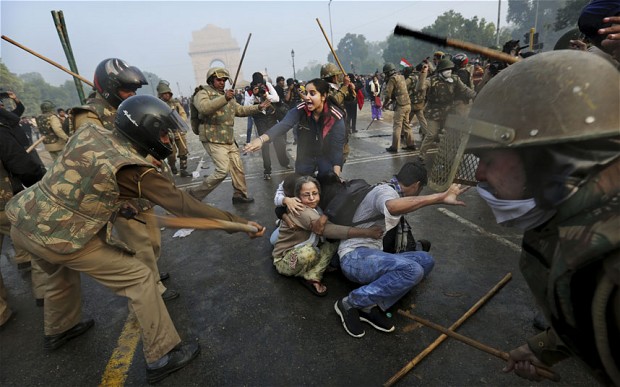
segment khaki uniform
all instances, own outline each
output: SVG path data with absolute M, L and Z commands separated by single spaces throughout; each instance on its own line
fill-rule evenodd
M 410 126 L 413 121 L 414 117 L 417 118 L 420 127 L 419 130 L 423 138 L 427 133 L 427 121 L 424 115 L 424 111 L 426 104 L 426 90 L 420 86 L 423 85 L 426 78 L 426 73 L 412 73 L 406 80 L 407 87 L 411 102 L 411 112 L 409 118 Z
M 159 279 L 159 271 L 157 264 L 160 257 L 161 245 L 161 232 L 158 224 L 150 218 L 144 218 L 145 224 L 119 216 L 113 222 L 120 239 L 136 252 L 135 257 L 153 271 L 160 294 L 164 293 L 167 289 Z M 76 129 L 88 123 L 103 127 L 112 132 L 115 127 L 114 121 L 116 114 L 116 109 L 107 102 L 102 96 L 97 93 L 87 100 L 87 105 L 72 108 L 72 126 Z M 153 205 L 146 200 L 131 200 L 131 205 L 141 212 L 148 214 L 154 214 Z
M 462 82 L 456 74 L 451 75 L 451 82 L 443 79 L 438 73 L 425 80 L 422 86 L 426 91 L 427 103 L 424 114 L 428 121 L 427 134 L 424 139 L 420 148 L 420 154 L 424 155 L 435 143 L 440 141 L 440 135 L 445 123 L 447 116 L 453 109 L 455 102 L 458 97 L 468 98 L 473 99 L 477 94 Z
M 329 95 L 338 108 L 342 111 L 346 117 L 345 101 L 350 101 L 354 98 L 354 94 L 350 91 L 349 87 L 339 86 L 333 83 L 329 83 Z M 343 165 L 347 159 L 350 152 L 350 148 L 348 144 L 349 136 L 350 134 L 348 129 L 345 136 L 345 143 L 343 147 Z
M 41 181 L 16 196 L 7 204 L 6 211 L 12 225 L 11 236 L 16 244 L 29 251 L 50 275 L 45 301 L 45 335 L 61 334 L 81 321 L 80 271 L 87 274 L 119 295 L 128 298 L 130 310 L 134 312 L 141 327 L 144 353 L 147 362 L 155 362 L 181 342 L 162 299 L 157 291 L 153 271 L 132 256 L 132 249 L 113 235 L 112 222 L 125 199 L 142 197 L 159 205 L 176 215 L 206 217 L 243 222 L 247 220 L 200 203 L 173 186 L 170 181 L 157 172 L 149 161 L 139 155 L 131 143 L 117 132 L 111 133 L 102 127 L 87 125 L 80 128 L 73 136 L 59 160 Z M 90 160 L 87 164 L 74 162 L 77 160 Z M 94 199 L 99 205 L 91 205 Z
M 393 131 L 391 148 L 398 150 L 400 146 L 401 132 L 404 131 L 406 147 L 415 147 L 413 135 L 410 123 L 411 102 L 406 82 L 403 76 L 399 74 L 395 74 L 388 79 L 385 91 L 383 106 L 387 106 L 390 100 L 395 100 L 395 109 L 393 119 Z
M 230 172 L 234 192 L 233 197 L 240 197 L 249 198 L 248 194 L 243 165 L 241 160 L 238 146 L 234 137 L 234 118 L 248 116 L 259 112 L 259 105 L 243 106 L 239 105 L 234 98 L 229 101 L 225 98 L 224 93 L 217 90 L 210 85 L 200 86 L 199 90 L 194 96 L 192 102 L 198 113 L 199 125 L 199 137 L 205 149 L 212 159 L 215 169 L 213 173 L 205 178 L 200 186 L 187 190 L 190 194 L 199 200 L 203 199 L 223 181 Z
M 46 138 L 43 141 L 46 150 L 50 153 L 51 157 L 55 160 L 61 152 L 68 140 L 68 136 L 62 128 L 62 124 L 59 117 L 51 112 L 47 112 L 36 117 L 37 124 L 40 134 Z
M 178 155 L 181 170 L 187 170 L 187 157 L 189 153 L 187 148 L 186 131 L 178 131 L 170 134 L 171 145 L 173 151 L 167 160 L 173 172 L 176 173 L 176 159 Z M 188 122 L 187 114 L 178 99 L 171 99 L 165 103 L 167 103 L 169 107 L 176 111 L 182 118 L 186 122 Z

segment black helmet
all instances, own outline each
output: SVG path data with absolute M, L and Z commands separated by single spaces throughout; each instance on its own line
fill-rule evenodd
M 161 140 L 162 135 L 167 134 L 171 131 L 183 130 L 187 132 L 187 126 L 183 120 L 176 111 L 172 109 L 164 102 L 153 96 L 147 95 L 140 95 L 131 97 L 121 103 L 116 114 L 115 123 L 117 129 L 127 138 L 142 151 L 147 153 L 159 160 L 163 160 L 172 153 L 172 148 L 170 144 L 164 143 Z
M 148 84 L 144 75 L 137 67 L 130 66 L 123 60 L 116 58 L 110 58 L 100 62 L 95 71 L 94 80 L 94 84 L 96 91 L 104 97 L 113 107 L 117 108 L 123 100 L 118 94 L 118 89 L 136 90 L 142 86 Z

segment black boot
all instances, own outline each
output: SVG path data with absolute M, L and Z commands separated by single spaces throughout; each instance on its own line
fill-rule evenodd
M 167 354 L 168 360 L 166 364 L 157 368 L 149 368 L 147 365 L 147 382 L 151 384 L 162 380 L 174 372 L 188 365 L 200 352 L 200 347 L 198 343 L 189 343 L 178 346 Z

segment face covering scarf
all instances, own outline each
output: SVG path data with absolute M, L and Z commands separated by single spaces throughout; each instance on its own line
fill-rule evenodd
M 451 78 L 452 72 L 452 70 L 445 70 L 440 73 L 442 78 L 449 82 L 451 82 L 454 80 Z
M 537 208 L 534 199 L 516 200 L 504 200 L 496 198 L 489 190 L 488 184 L 480 182 L 476 188 L 479 194 L 487 203 L 491 208 L 498 224 L 508 227 L 513 227 L 523 231 L 534 228 L 544 223 L 548 220 L 555 214 L 556 210 L 544 210 Z

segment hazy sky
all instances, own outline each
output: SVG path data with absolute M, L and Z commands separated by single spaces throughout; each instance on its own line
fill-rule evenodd
M 419 28 L 432 24 L 439 15 L 452 9 L 468 18 L 475 16 L 497 23 L 498 0 L 458 1 L 347 1 L 341 0 L 303 1 L 104 1 L 14 1 L 0 0 L 0 29 L 2 34 L 69 68 L 51 16 L 51 10 L 62 10 L 80 74 L 91 81 L 97 63 L 108 57 L 118 57 L 143 70 L 151 72 L 170 81 L 174 92 L 186 95 L 196 86 L 190 57 L 188 53 L 193 31 L 199 30 L 210 24 L 229 29 L 240 48 L 244 46 L 250 32 L 252 36 L 243 66 L 244 77 L 249 81 L 253 72 L 267 69 L 270 76 L 284 75 L 287 79 L 293 75 L 291 49 L 295 50 L 295 68 L 300 70 L 313 60 L 324 63 L 329 52 L 329 48 L 316 21 L 318 17 L 328 35 L 333 34 L 333 46 L 347 33 L 363 34 L 368 41 L 381 41 L 391 34 L 396 24 Z M 18 74 L 38 71 L 51 85 L 58 85 L 71 78 L 67 74 L 3 40 L 1 44 L 1 58 L 11 71 Z M 507 0 L 501 0 L 501 27 L 505 26 Z M 236 69 L 229 69 L 233 75 Z

